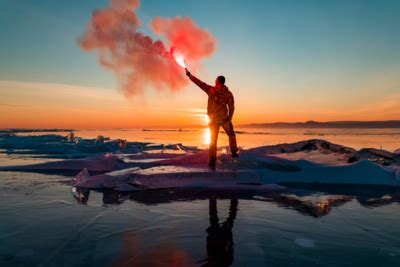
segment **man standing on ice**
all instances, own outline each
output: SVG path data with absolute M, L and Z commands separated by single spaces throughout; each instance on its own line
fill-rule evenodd
M 208 85 L 194 76 L 185 68 L 186 74 L 190 79 L 194 83 L 202 89 L 208 96 L 207 113 L 210 121 L 209 125 L 211 134 L 211 141 L 209 147 L 209 166 L 214 169 L 216 165 L 217 145 L 218 134 L 221 126 L 229 137 L 230 150 L 233 158 L 238 157 L 238 151 L 235 133 L 233 127 L 232 120 L 234 112 L 234 99 L 233 95 L 225 84 L 225 76 L 218 76 L 215 81 L 215 86 Z

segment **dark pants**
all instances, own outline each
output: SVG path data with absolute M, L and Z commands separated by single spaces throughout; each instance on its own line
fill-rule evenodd
M 209 148 L 209 164 L 211 165 L 215 165 L 217 152 L 217 141 L 220 128 L 221 127 L 223 128 L 226 133 L 229 137 L 229 142 L 231 153 L 234 154 L 238 151 L 236 140 L 236 136 L 234 131 L 232 122 L 228 122 L 210 122 L 209 126 L 210 130 L 211 138 Z

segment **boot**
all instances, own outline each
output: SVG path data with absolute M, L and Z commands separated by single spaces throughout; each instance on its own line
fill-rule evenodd
M 216 161 L 214 160 L 215 161 L 210 160 L 209 165 L 208 163 L 210 170 L 216 170 Z
M 229 141 L 231 152 L 232 158 L 237 158 L 238 156 L 238 152 L 237 154 L 238 150 L 236 140 L 236 136 L 234 135 L 230 136 L 229 137 Z

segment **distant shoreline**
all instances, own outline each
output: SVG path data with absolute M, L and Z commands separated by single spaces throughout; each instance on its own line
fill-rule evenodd
M 400 120 L 392 120 L 388 121 L 341 121 L 319 122 L 315 121 L 299 122 L 289 123 L 285 122 L 265 123 L 258 123 L 238 125 L 237 127 L 244 128 L 400 128 Z

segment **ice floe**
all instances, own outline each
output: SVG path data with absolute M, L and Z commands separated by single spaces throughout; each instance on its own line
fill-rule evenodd
M 47 157 L 56 157 L 61 154 L 72 159 L 19 166 L 0 166 L 0 171 L 23 171 L 65 173 L 77 175 L 72 181 L 72 185 L 77 187 L 95 189 L 109 188 L 121 191 L 133 191 L 147 189 L 182 188 L 215 188 L 245 189 L 282 190 L 286 184 L 328 184 L 351 185 L 379 185 L 400 187 L 400 155 L 382 150 L 370 149 L 357 150 L 322 140 L 315 139 L 293 143 L 259 147 L 240 151 L 240 158 L 232 159 L 226 154 L 219 154 L 216 170 L 207 169 L 208 151 L 176 144 L 170 145 L 130 142 L 121 139 L 113 140 L 100 136 L 95 139 L 82 139 L 71 133 L 64 137 L 59 135 L 23 136 L 9 135 L 0 137 L 0 148 L 8 154 L 33 155 Z

